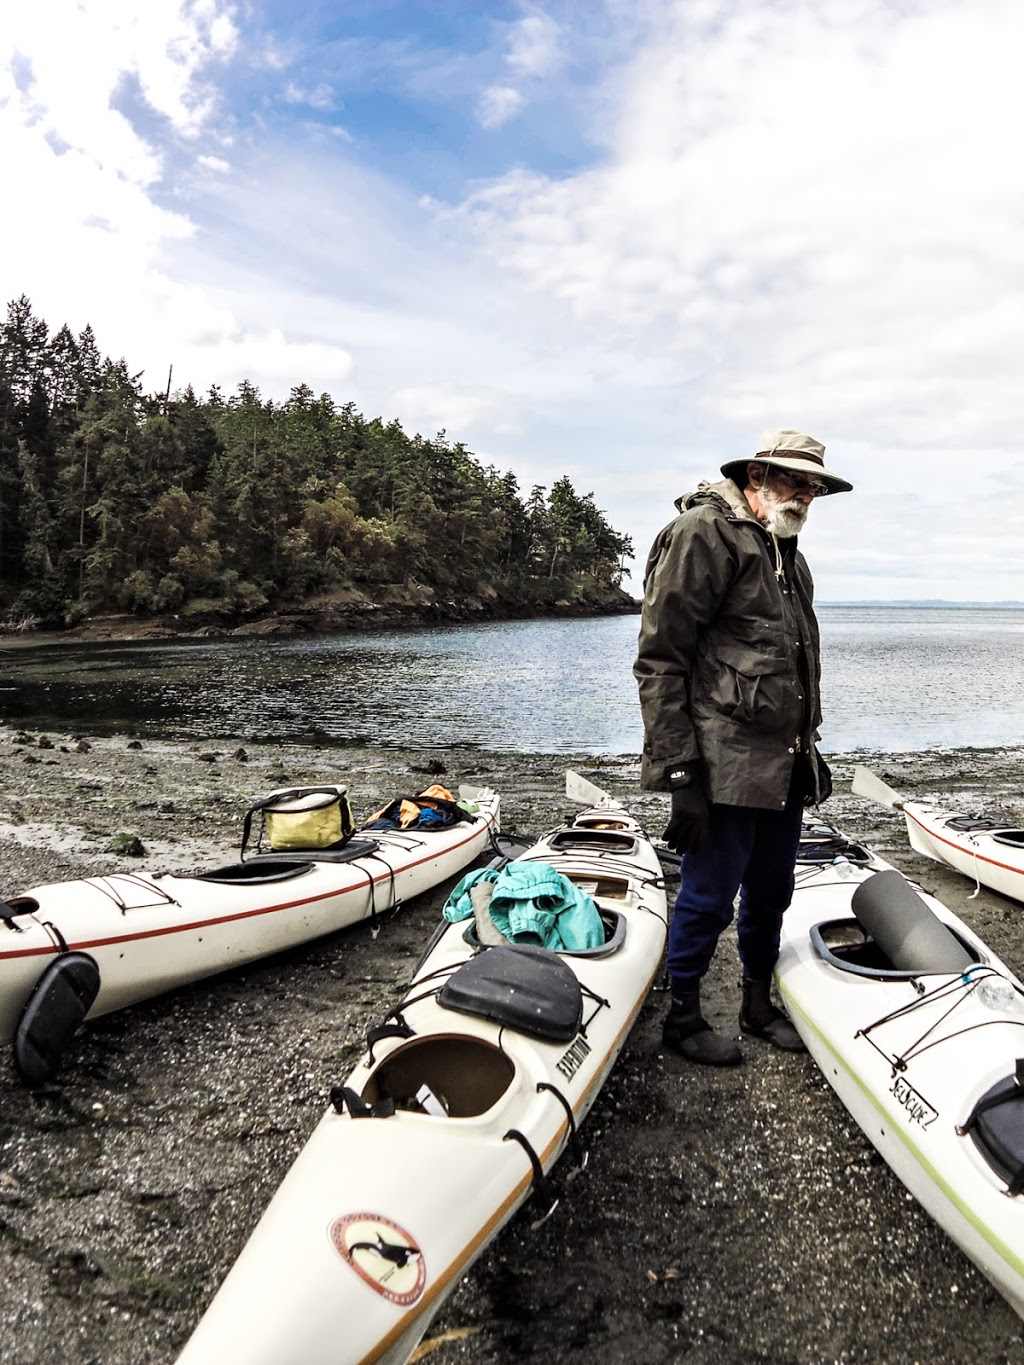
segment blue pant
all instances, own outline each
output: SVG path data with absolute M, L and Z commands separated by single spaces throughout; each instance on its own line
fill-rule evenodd
M 784 810 L 776 811 L 712 804 L 709 831 L 699 848 L 685 854 L 681 863 L 681 884 L 670 924 L 667 965 L 673 995 L 695 992 L 709 967 L 720 936 L 732 921 L 737 889 L 741 889 L 737 925 L 739 955 L 745 977 L 767 981 L 778 957 L 782 917 L 791 902 L 794 885 L 794 868 L 801 827 L 804 784 L 794 778 Z

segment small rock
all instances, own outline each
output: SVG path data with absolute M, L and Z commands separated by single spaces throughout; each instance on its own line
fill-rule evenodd
M 79 739 L 75 745 L 75 752 L 82 753 L 91 752 L 92 747 L 86 739 Z
M 413 771 L 434 775 L 440 775 L 446 773 L 447 769 L 443 760 L 438 757 L 431 757 L 422 762 L 410 765 Z
M 42 749 L 54 749 L 54 744 L 47 736 L 40 736 L 37 743 L 37 746 Z
M 236 760 L 244 763 L 249 761 L 249 757 L 247 752 L 244 748 L 240 747 L 231 756 Z
M 106 847 L 105 851 L 123 856 L 136 857 L 145 856 L 146 850 L 140 838 L 136 835 L 125 832 L 118 832 Z
M 209 763 L 217 762 L 218 754 L 214 752 L 204 752 L 197 755 L 198 761 Z
M 130 750 L 141 750 L 143 746 L 140 740 L 134 739 L 126 743 L 126 748 Z

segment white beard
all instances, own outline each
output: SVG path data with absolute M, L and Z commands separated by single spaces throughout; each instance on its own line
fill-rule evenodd
M 760 491 L 760 500 L 766 529 L 777 537 L 785 539 L 795 537 L 803 527 L 809 508 L 809 503 L 795 499 L 786 500 L 779 496 L 765 484 Z

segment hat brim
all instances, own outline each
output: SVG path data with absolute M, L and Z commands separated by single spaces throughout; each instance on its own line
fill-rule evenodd
M 829 494 L 852 491 L 853 485 L 810 459 L 802 458 L 799 454 L 785 455 L 775 452 L 771 454 L 761 454 L 731 461 L 720 467 L 723 476 L 733 479 L 741 489 L 746 486 L 746 469 L 752 461 L 802 474 L 825 485 Z

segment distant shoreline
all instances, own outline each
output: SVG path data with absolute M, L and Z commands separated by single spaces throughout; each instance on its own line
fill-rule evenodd
M 65 629 L 33 628 L 0 630 L 0 650 L 65 643 L 69 644 L 266 636 L 291 636 L 322 633 L 370 632 L 398 628 L 416 629 L 431 625 L 490 624 L 501 621 L 577 618 L 640 614 L 641 603 L 624 593 L 616 600 L 584 603 L 568 601 L 543 610 L 517 612 L 484 608 L 462 611 L 389 604 L 342 614 L 295 611 L 268 612 L 241 622 L 201 620 L 189 625 L 174 617 L 97 616 Z M 1024 610 L 1024 600 L 958 601 L 942 599 L 818 601 L 815 609 L 978 610 Z
M 481 625 L 516 620 L 572 619 L 639 614 L 642 605 L 621 589 L 611 588 L 606 591 L 550 604 L 518 608 L 507 602 L 468 600 L 442 603 L 403 600 L 399 595 L 381 593 L 375 601 L 364 595 L 345 602 L 329 602 L 250 614 L 208 613 L 191 616 L 111 614 L 91 617 L 64 629 L 48 627 L 0 630 L 0 650 L 49 646 L 56 644 L 92 644 L 223 639 L 243 637 L 291 637 L 322 634 L 370 633 L 385 630 L 464 625 Z

